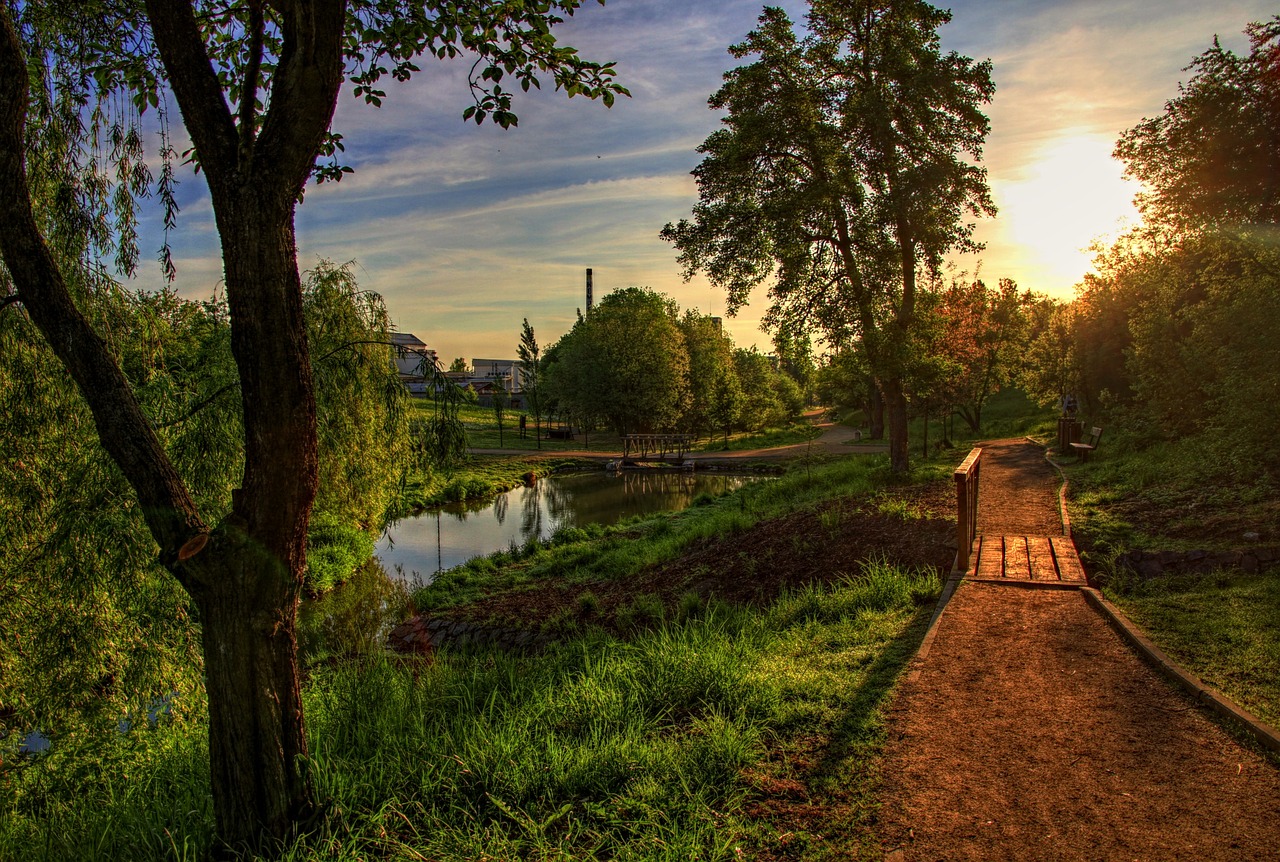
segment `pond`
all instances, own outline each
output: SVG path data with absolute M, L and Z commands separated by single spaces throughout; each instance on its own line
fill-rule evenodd
M 547 540 L 561 527 L 584 527 L 591 524 L 611 525 L 631 516 L 686 509 L 699 494 L 722 495 L 763 477 L 714 473 L 648 469 L 615 473 L 604 471 L 542 478 L 533 487 L 521 487 L 487 500 L 450 504 L 395 523 L 385 532 L 374 551 L 388 571 L 410 582 L 429 583 L 437 573 L 461 564 L 472 558 L 523 545 L 532 540 Z

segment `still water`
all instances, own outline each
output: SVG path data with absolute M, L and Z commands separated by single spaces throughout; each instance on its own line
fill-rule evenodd
M 687 508 L 698 494 L 722 495 L 761 477 L 680 471 L 638 470 L 613 474 L 606 471 L 550 477 L 538 481 L 534 487 L 521 487 L 485 501 L 450 504 L 395 523 L 384 533 L 375 551 L 388 571 L 410 581 L 430 582 L 435 573 L 457 566 L 472 558 L 551 537 L 561 527 L 584 527 L 591 524 L 611 525 L 631 516 Z

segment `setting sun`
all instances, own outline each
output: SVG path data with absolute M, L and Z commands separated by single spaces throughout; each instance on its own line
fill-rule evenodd
M 1089 269 L 1092 254 L 1088 249 L 1096 238 L 1112 238 L 1139 219 L 1132 201 L 1138 185 L 1122 178 L 1123 165 L 1111 157 L 1112 140 L 1096 134 L 1066 133 L 1047 142 L 1031 160 L 1021 179 L 992 183 L 1009 240 L 1021 249 L 1025 268 L 1038 271 L 1046 281 L 1073 283 Z

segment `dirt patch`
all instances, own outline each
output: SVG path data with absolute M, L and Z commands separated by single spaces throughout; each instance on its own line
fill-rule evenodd
M 885 850 L 904 848 L 906 860 L 1274 859 L 1280 834 L 1280 770 L 1236 742 L 1186 698 L 1172 690 L 1118 639 L 1078 593 L 970 583 L 962 586 L 943 615 L 935 644 L 917 675 L 904 683 L 890 713 L 880 834 Z
M 941 574 L 949 569 L 954 556 L 954 518 L 948 481 L 888 490 L 876 496 L 838 498 L 759 523 L 741 533 L 704 540 L 688 549 L 679 559 L 618 580 L 566 584 L 562 578 L 548 578 L 516 591 L 502 593 L 439 614 L 453 618 L 512 624 L 533 628 L 566 618 L 616 631 L 617 612 L 641 596 L 655 596 L 670 617 L 686 593 L 735 604 L 766 603 L 784 591 L 807 583 L 835 581 L 858 572 L 863 562 L 879 556 L 906 566 L 928 567 Z M 587 591 L 596 598 L 585 608 L 580 598 Z

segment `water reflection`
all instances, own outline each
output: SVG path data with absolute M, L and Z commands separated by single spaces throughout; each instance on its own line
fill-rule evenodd
M 610 525 L 631 516 L 686 509 L 698 494 L 721 495 L 762 477 L 673 471 L 642 470 L 615 474 L 600 472 L 544 478 L 532 487 L 520 487 L 493 499 L 451 504 L 393 524 L 378 543 L 376 553 L 388 570 L 400 577 L 429 582 L 435 573 L 461 564 L 474 557 L 522 545 L 532 540 L 545 540 L 562 527 L 582 527 L 592 524 Z
M 367 653 L 382 649 L 392 628 L 409 615 L 411 584 L 398 577 L 391 578 L 375 556 L 341 586 L 316 599 L 304 602 L 299 612 L 298 633 L 300 657 L 305 664 L 314 664 L 328 659 Z

